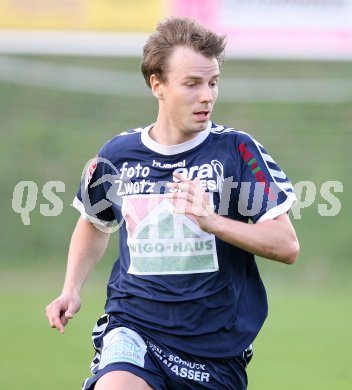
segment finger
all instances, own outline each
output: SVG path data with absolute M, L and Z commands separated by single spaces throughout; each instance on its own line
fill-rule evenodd
M 180 181 L 183 182 L 189 182 L 192 180 L 189 180 L 186 176 L 182 175 L 178 172 L 173 172 L 173 174 L 174 178 L 175 178 Z
M 178 183 L 168 183 L 166 187 L 178 190 L 185 192 L 193 192 L 193 189 L 189 182 L 185 183 L 180 183 L 180 182 Z
M 169 193 L 165 194 L 168 199 L 174 204 L 179 204 L 181 205 L 187 202 L 192 203 L 193 199 L 193 195 L 186 192 L 179 192 L 175 193 Z
M 171 202 L 175 207 L 175 209 L 179 209 L 178 213 L 174 210 L 178 214 L 182 213 L 183 215 L 185 212 L 185 208 L 188 208 L 188 210 L 192 210 L 191 214 L 198 215 L 203 215 L 207 209 L 208 205 L 204 201 L 202 196 L 198 196 L 187 193 L 177 192 L 179 193 L 170 194 L 169 198 L 170 198 Z
M 69 318 L 67 318 L 65 313 L 62 313 L 60 316 L 60 321 L 63 327 L 64 325 L 64 328 L 67 324 L 69 320 Z
M 200 183 L 200 179 L 197 175 L 193 180 L 186 178 L 188 177 L 184 176 L 177 172 L 173 172 L 173 176 L 181 182 L 185 183 L 189 183 L 189 184 L 193 183 L 198 184 Z
M 57 329 L 60 333 L 64 333 L 64 324 L 59 316 L 58 316 L 51 318 L 51 328 Z
M 65 316 L 68 320 L 73 318 L 74 317 L 74 313 L 70 312 L 71 311 L 66 311 L 65 314 Z
M 56 302 L 47 306 L 46 311 L 46 316 L 49 322 L 50 327 L 53 328 L 57 328 L 60 333 L 64 333 L 64 328 L 67 322 L 67 319 L 66 322 L 62 315 L 63 311 L 57 303 Z
M 197 178 L 192 181 L 181 182 L 177 182 L 167 183 L 167 187 L 170 188 L 175 189 L 186 192 L 194 193 L 203 193 L 205 192 L 203 187 L 201 186 L 199 178 Z
M 188 214 L 193 215 L 197 217 L 202 217 L 211 215 L 214 211 L 212 207 L 208 204 L 204 204 L 200 198 L 196 198 L 192 201 L 184 200 L 184 199 L 176 201 L 175 205 L 174 210 L 173 210 L 175 214 Z
M 57 329 L 61 332 L 59 333 L 64 333 L 65 328 L 69 321 L 69 320 L 73 318 L 73 314 L 71 313 L 63 312 L 65 313 L 62 313 L 58 322 L 56 323 L 58 324 Z
M 46 307 L 46 316 L 48 321 L 51 328 L 55 328 L 56 327 L 55 324 L 58 318 L 58 315 L 56 315 L 54 310 L 53 309 L 51 305 L 50 305 Z
M 65 330 L 65 326 L 61 323 L 60 325 L 59 323 L 57 327 L 56 325 L 56 329 L 58 330 L 60 334 L 64 334 Z
M 46 308 L 45 314 L 50 326 L 52 326 L 52 321 L 49 314 L 50 308 L 49 304 Z
M 65 312 L 65 316 L 70 319 L 79 311 L 80 307 L 80 302 L 75 300 L 69 302 L 67 309 Z
M 194 184 L 198 186 L 200 182 L 200 178 L 198 176 L 192 180 L 191 180 L 177 172 L 173 172 L 173 176 L 182 183 L 188 183 L 189 185 Z M 176 183 L 170 183 L 173 184 L 178 184 Z
M 187 210 L 189 209 L 186 207 L 180 207 L 176 208 L 176 206 L 173 210 L 174 213 L 180 215 L 184 215 L 188 213 Z
M 176 214 L 186 214 L 197 215 L 198 213 L 198 209 L 193 202 L 186 201 L 182 199 L 181 201 L 176 202 L 173 212 Z
M 197 176 L 193 181 L 194 184 L 198 185 L 200 182 L 200 178 Z

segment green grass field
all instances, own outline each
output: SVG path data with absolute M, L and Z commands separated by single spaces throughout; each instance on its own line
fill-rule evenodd
M 323 389 L 349 390 L 352 382 L 352 375 L 349 355 L 352 347 L 350 329 L 352 318 L 350 307 L 351 287 L 316 289 L 282 286 L 268 287 L 270 303 L 270 315 L 255 344 L 255 355 L 248 368 L 249 390 L 272 390 Z M 67 328 L 64 336 L 49 328 L 44 317 L 44 308 L 48 300 L 55 296 L 60 285 L 59 273 L 37 271 L 37 275 L 32 274 L 28 277 L 18 272 L 6 272 L 6 280 L 1 280 L 1 296 L 0 300 L 3 316 L 1 325 L 2 341 L 5 353 L 1 356 L 2 377 L 1 382 L 1 389 L 79 389 L 83 379 L 89 375 L 89 366 L 93 351 L 90 344 L 90 335 L 93 323 L 100 315 L 104 298 L 104 281 L 102 275 L 91 279 L 83 294 L 83 305 L 81 310 Z
M 89 375 L 89 366 L 93 351 L 90 345 L 90 334 L 93 324 L 103 309 L 106 279 L 116 254 L 116 242 L 112 239 L 103 262 L 84 289 L 82 310 L 72 322 L 64 336 L 50 329 L 43 314 L 46 304 L 58 294 L 63 281 L 67 249 L 71 233 L 78 215 L 70 205 L 77 189 L 82 168 L 88 159 L 95 155 L 103 142 L 122 130 L 153 122 L 156 112 L 155 101 L 141 97 L 120 98 L 94 93 L 72 92 L 51 88 L 27 86 L 0 81 L 0 132 L 1 136 L 0 195 L 2 201 L 0 235 L 1 258 L 0 271 L 0 300 L 2 315 L 0 328 L 3 350 L 0 359 L 3 374 L 0 379 L 0 388 L 5 390 L 20 389 L 79 389 L 84 378 Z M 218 103 L 212 119 L 235 127 L 253 134 L 280 164 L 293 182 L 312 181 L 317 189 L 317 195 L 312 205 L 301 210 L 301 219 L 293 220 L 302 247 L 298 262 L 290 267 L 260 259 L 258 261 L 268 292 L 270 307 L 269 317 L 255 344 L 255 357 L 249 367 L 249 390 L 346 390 L 351 388 L 352 372 L 349 366 L 352 339 L 350 331 L 352 321 L 351 300 L 352 293 L 351 274 L 351 191 L 352 103 L 348 101 L 327 104 L 311 103 L 280 104 L 252 102 Z M 225 77 L 278 79 L 291 78 L 299 80 L 314 78 L 325 80 L 339 77 L 349 82 L 352 78 L 352 63 L 241 61 L 229 62 L 224 69 Z M 36 207 L 30 214 L 30 226 L 23 225 L 20 215 L 11 210 L 14 187 L 22 180 L 33 181 L 39 188 Z M 38 59 L 52 64 L 88 66 L 99 68 L 138 71 L 138 63 L 135 59 L 71 58 L 48 57 Z M 40 204 L 48 203 L 40 191 L 47 181 L 62 181 L 65 185 L 65 192 L 58 194 L 63 203 L 62 213 L 55 217 L 44 217 L 40 212 Z M 335 194 L 343 207 L 335 217 L 321 217 L 318 204 L 327 204 L 319 189 L 326 180 L 343 182 L 344 191 Z

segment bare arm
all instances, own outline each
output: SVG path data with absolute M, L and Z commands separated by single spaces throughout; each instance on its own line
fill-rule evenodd
M 175 212 L 193 215 L 196 219 L 201 229 L 207 232 L 212 233 L 222 240 L 256 255 L 288 264 L 292 264 L 297 258 L 299 251 L 299 244 L 293 227 L 287 214 L 283 214 L 272 220 L 268 220 L 254 224 L 249 224 L 227 218 L 216 214 L 210 208 L 208 198 L 205 192 L 199 184 L 199 179 L 190 180 L 186 179 L 176 172 L 175 177 L 181 181 L 178 183 L 170 183 L 169 187 L 180 191 L 170 195 L 172 198 L 184 201 L 182 207 L 176 208 Z
M 254 224 L 247 224 L 242 222 L 236 221 L 214 214 L 211 218 L 211 224 L 206 227 L 210 229 L 209 231 L 224 241 L 256 255 L 288 264 L 292 264 L 296 260 L 299 250 L 299 244 L 295 232 L 287 214 L 283 214 L 272 220 L 268 220 Z
M 100 231 L 91 223 L 85 220 L 81 217 L 78 221 L 72 236 L 69 250 L 67 267 L 65 281 L 61 295 L 48 305 L 46 309 L 46 315 L 51 327 L 57 328 L 62 334 L 67 323 L 80 308 L 80 291 L 89 274 L 105 252 L 109 238 L 109 234 Z

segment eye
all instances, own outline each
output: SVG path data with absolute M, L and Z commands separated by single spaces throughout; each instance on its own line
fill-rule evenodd
M 212 87 L 216 87 L 218 84 L 218 80 L 215 80 L 211 82 L 208 84 Z

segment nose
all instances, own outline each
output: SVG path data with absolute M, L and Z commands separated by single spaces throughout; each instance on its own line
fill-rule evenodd
M 201 89 L 199 98 L 201 103 L 210 103 L 214 101 L 214 91 L 208 86 L 210 85 L 204 85 Z

